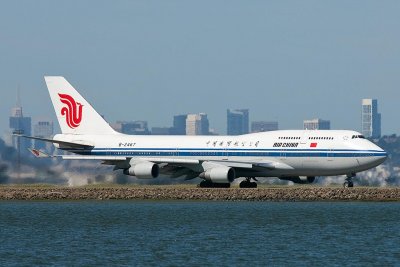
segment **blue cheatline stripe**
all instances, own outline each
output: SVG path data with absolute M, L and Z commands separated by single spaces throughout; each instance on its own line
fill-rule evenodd
M 259 149 L 243 148 L 245 149 L 237 148 L 95 148 L 91 151 L 101 151 L 106 150 L 108 151 L 113 150 L 134 151 L 138 150 L 143 151 L 175 151 L 179 150 L 180 151 L 323 151 L 334 152 L 338 151 L 343 152 L 357 152 L 361 151 L 366 152 L 375 152 L 384 153 L 380 150 L 367 150 L 345 149 L 309 149 L 305 148 L 301 149 L 292 148 L 288 147 L 289 148 L 277 148 L 263 149 Z
M 111 150 L 105 151 L 90 151 L 76 150 L 73 152 L 83 155 L 106 156 L 148 156 L 159 157 L 168 156 L 197 157 L 201 156 L 206 157 L 214 156 L 219 157 L 382 157 L 387 155 L 386 152 L 370 152 L 353 150 L 351 152 L 342 152 L 334 151 L 330 152 L 312 151 L 310 150 L 301 152 L 297 151 L 262 151 L 264 152 L 256 151 L 238 151 L 234 152 L 230 151 L 223 151 L 199 152 L 195 150 L 189 151 L 179 151 L 175 150 L 171 151 L 151 151 L 147 150 L 139 151 L 132 151 L 128 150 L 124 151 L 115 151 Z

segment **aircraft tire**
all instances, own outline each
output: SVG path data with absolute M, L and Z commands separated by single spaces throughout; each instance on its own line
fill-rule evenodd
M 201 181 L 199 185 L 200 188 L 209 188 L 213 187 L 213 186 L 212 182 L 204 180 L 205 181 Z
M 248 188 L 248 183 L 245 179 L 244 181 L 240 182 L 239 187 L 242 188 Z
M 205 180 L 201 182 L 200 181 L 199 187 L 202 188 L 230 188 L 230 183 L 214 183 L 210 181 Z
M 354 187 L 354 185 L 352 181 L 345 181 L 343 185 L 344 188 L 350 188 Z
M 255 182 L 250 182 L 247 180 L 243 180 L 239 185 L 240 188 L 257 188 L 257 183 Z
M 250 188 L 257 188 L 257 183 L 255 182 L 251 182 L 250 185 L 251 185 Z

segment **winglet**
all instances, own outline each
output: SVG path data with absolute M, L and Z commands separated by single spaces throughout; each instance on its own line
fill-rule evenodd
M 35 157 L 40 158 L 45 158 L 54 157 L 40 150 L 28 148 L 28 149 Z

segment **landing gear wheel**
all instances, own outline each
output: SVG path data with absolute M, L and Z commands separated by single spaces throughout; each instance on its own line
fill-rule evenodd
M 251 182 L 252 177 L 249 177 L 247 178 L 240 183 L 239 186 L 241 188 L 257 188 L 257 183 L 255 182 Z M 253 179 L 255 180 L 254 177 Z
M 205 180 L 199 183 L 198 187 L 203 188 L 230 188 L 230 183 L 214 183 L 210 181 Z
M 357 174 L 353 173 L 349 175 L 348 174 L 343 185 L 344 188 L 350 188 L 354 187 L 353 180 L 352 180 L 356 175 Z
M 213 187 L 213 183 L 209 181 L 205 180 L 204 180 L 200 182 L 199 187 L 202 188 L 209 188 Z
M 240 182 L 239 187 L 242 188 L 248 188 L 248 183 L 245 179 L 244 181 Z

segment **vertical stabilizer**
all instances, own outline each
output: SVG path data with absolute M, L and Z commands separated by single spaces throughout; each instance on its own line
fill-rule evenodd
M 58 76 L 46 76 L 45 79 L 60 127 L 63 134 L 114 134 L 116 133 L 110 126 L 94 109 L 71 85 L 64 77 Z

